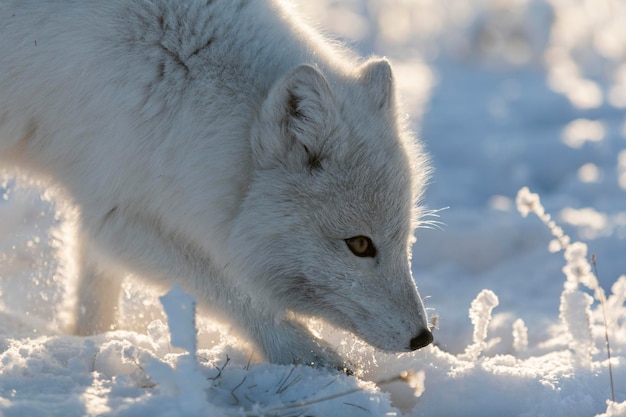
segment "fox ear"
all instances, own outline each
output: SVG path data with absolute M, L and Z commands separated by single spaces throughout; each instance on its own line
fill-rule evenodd
M 269 166 L 295 157 L 313 168 L 318 167 L 323 143 L 329 135 L 337 115 L 335 101 L 327 81 L 317 69 L 309 65 L 300 65 L 277 81 L 270 91 L 262 105 L 260 113 L 251 133 L 252 148 L 256 161 L 262 166 Z
M 365 87 L 374 103 L 380 109 L 393 109 L 395 105 L 395 84 L 392 70 L 388 61 L 384 58 L 380 59 L 373 59 L 365 63 L 361 68 L 361 81 Z

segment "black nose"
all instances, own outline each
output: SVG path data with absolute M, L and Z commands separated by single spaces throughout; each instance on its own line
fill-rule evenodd
M 428 345 L 433 342 L 433 337 L 432 333 L 428 330 L 423 330 L 420 334 L 410 340 L 410 346 L 411 350 L 416 350 L 424 347 Z

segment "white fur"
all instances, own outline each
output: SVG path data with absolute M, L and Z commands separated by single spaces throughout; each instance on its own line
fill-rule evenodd
M 298 322 L 296 315 L 312 315 L 349 330 L 381 350 L 410 351 L 410 340 L 428 328 L 427 317 L 410 273 L 410 241 L 420 213 L 417 206 L 428 171 L 421 152 L 398 118 L 392 72 L 386 60 L 375 59 L 362 63 L 303 24 L 287 7 L 273 0 L 0 0 L 0 164 L 28 169 L 61 185 L 80 211 L 82 269 L 75 332 L 85 334 L 106 330 L 115 325 L 115 307 L 124 271 L 131 271 L 159 285 L 178 283 L 198 298 L 200 305 L 236 323 L 273 362 L 343 367 L 342 359 Z M 361 234 L 371 238 L 378 252 L 374 259 L 353 256 L 344 240 Z

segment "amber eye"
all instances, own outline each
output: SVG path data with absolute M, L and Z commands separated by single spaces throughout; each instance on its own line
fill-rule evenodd
M 376 249 L 373 244 L 370 238 L 363 236 L 358 236 L 350 238 L 344 240 L 353 254 L 360 257 L 376 257 Z

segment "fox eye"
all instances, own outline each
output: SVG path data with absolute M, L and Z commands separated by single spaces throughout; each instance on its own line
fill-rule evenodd
M 346 244 L 350 250 L 355 256 L 362 257 L 376 257 L 376 249 L 373 244 L 370 238 L 365 236 L 357 236 L 351 238 L 345 239 Z

